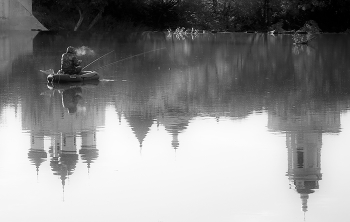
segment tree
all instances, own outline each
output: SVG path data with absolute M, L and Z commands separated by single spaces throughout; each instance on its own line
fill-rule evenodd
M 110 0 L 67 0 L 63 1 L 58 1 L 64 10 L 70 11 L 74 12 L 73 8 L 74 9 L 79 12 L 79 18 L 74 28 L 74 31 L 77 31 L 81 26 L 83 22 L 86 18 L 89 18 L 89 22 L 88 29 L 91 29 L 97 22 L 100 19 L 105 8 L 109 3 Z
M 113 30 L 137 27 L 138 28 L 146 28 L 160 30 L 181 27 L 223 31 L 221 30 L 234 31 L 258 31 L 266 30 L 273 24 L 279 23 L 283 25 L 286 30 L 298 29 L 304 25 L 308 20 L 315 20 L 323 31 L 344 31 L 350 27 L 350 18 L 348 15 L 350 11 L 350 0 L 64 0 L 33 0 L 33 12 L 36 16 L 44 25 L 50 29 L 61 30 L 97 30 L 97 25 L 99 30 L 109 32 Z M 101 20 L 100 24 L 96 25 Z
M 173 24 L 177 24 L 180 20 L 178 16 L 178 7 L 180 3 L 180 0 L 149 0 L 151 1 L 147 2 L 146 7 L 148 13 L 149 24 L 159 29 L 163 29 L 168 27 L 177 26 Z

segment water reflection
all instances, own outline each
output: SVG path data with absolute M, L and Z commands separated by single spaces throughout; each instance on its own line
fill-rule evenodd
M 339 135 L 342 131 L 341 114 L 349 110 L 350 94 L 348 54 L 347 48 L 350 44 L 349 40 L 343 36 L 335 35 L 323 35 L 314 40 L 310 46 L 293 46 L 291 36 L 283 35 L 275 37 L 261 34 L 246 34 L 200 35 L 193 39 L 178 40 L 174 38 L 166 38 L 164 33 L 135 34 L 114 39 L 97 36 L 74 36 L 63 34 L 40 33 L 34 40 L 34 51 L 23 59 L 6 57 L 6 63 L 19 64 L 2 70 L 6 75 L 7 81 L 2 81 L 1 93 L 10 99 L 1 101 L 0 112 L 4 112 L 4 108 L 13 103 L 21 109 L 22 129 L 31 134 L 31 144 L 28 155 L 30 162 L 35 165 L 37 173 L 49 154 L 51 171 L 60 178 L 63 187 L 67 180 L 77 169 L 81 160 L 89 170 L 92 163 L 99 161 L 98 132 L 102 134 L 107 124 L 116 125 L 123 125 L 133 133 L 138 149 L 144 149 L 147 139 L 154 135 L 153 128 L 162 129 L 169 135 L 168 147 L 180 151 L 184 145 L 180 135 L 186 135 L 193 125 L 201 118 L 207 119 L 214 118 L 219 126 L 229 122 L 238 125 L 255 115 L 266 115 L 267 130 L 285 135 L 288 161 L 287 177 L 301 199 L 301 208 L 305 213 L 308 209 L 308 198 L 319 188 L 319 182 L 322 178 L 321 167 L 321 157 L 322 139 L 325 134 Z M 44 76 L 37 71 L 53 68 L 57 70 L 59 65 L 57 59 L 67 45 L 87 45 L 101 55 L 114 49 L 115 53 L 93 65 L 92 69 L 104 66 L 115 61 L 138 53 L 166 47 L 166 50 L 160 50 L 117 63 L 100 70 L 103 79 L 115 80 L 112 82 L 102 81 L 98 84 L 49 86 L 48 91 Z M 112 110 L 120 122 L 106 123 L 106 110 Z M 148 149 L 156 145 L 161 138 L 148 142 Z M 217 134 L 217 144 L 224 139 Z M 85 57 L 86 64 L 95 58 Z M 215 154 L 217 147 L 210 147 L 211 152 Z M 45 149 L 45 143 L 50 143 L 49 150 Z M 258 136 L 250 134 L 249 140 Z M 231 147 L 236 146 L 236 141 L 232 141 Z M 117 141 L 116 146 L 125 146 Z M 230 128 L 224 130 L 230 132 Z
M 158 120 L 158 124 L 162 124 L 165 128 L 168 133 L 172 136 L 172 140 L 171 142 L 172 148 L 176 151 L 178 148 L 180 144 L 178 136 L 182 132 L 188 127 L 190 120 L 195 116 L 191 116 L 186 109 L 181 109 L 181 107 L 169 107 L 166 111 L 166 113 L 162 113 L 161 117 Z
M 307 202 L 310 194 L 314 192 L 315 189 L 319 189 L 318 181 L 322 179 L 321 168 L 321 160 L 322 134 L 325 133 L 339 133 L 340 129 L 340 113 L 330 112 L 332 113 L 323 112 L 320 110 L 315 109 L 305 110 L 304 108 L 305 113 L 301 114 L 287 115 L 288 111 L 284 113 L 269 113 L 269 128 L 272 130 L 282 131 L 286 133 L 286 146 L 288 150 L 288 170 L 286 175 L 297 192 L 299 193 L 302 200 L 302 209 L 305 213 L 308 209 Z
M 62 101 L 63 107 L 67 108 L 69 113 L 74 113 L 77 111 L 77 107 L 78 103 L 82 98 L 81 95 L 82 91 L 81 87 L 75 87 L 63 91 L 62 96 Z
M 302 198 L 302 209 L 305 213 L 308 209 L 307 201 L 309 197 L 309 194 L 313 193 L 315 189 L 319 189 L 318 181 L 322 179 L 321 168 L 321 157 L 320 159 L 321 151 L 321 134 L 313 133 L 304 133 L 306 134 L 292 135 L 288 135 L 287 139 L 288 139 L 287 147 L 288 149 L 288 170 L 287 175 L 290 181 L 294 184 L 296 190 L 300 195 L 301 200 Z
M 63 190 L 68 177 L 73 174 L 79 159 L 79 153 L 80 155 L 80 159 L 86 164 L 89 172 L 91 165 L 98 157 L 98 150 L 96 147 L 96 131 L 86 131 L 79 134 L 70 134 L 64 133 L 58 134 L 50 138 L 51 144 L 49 152 L 50 152 L 50 165 L 54 175 L 58 175 L 61 181 Z M 78 155 L 77 150 L 77 137 L 81 137 L 82 141 L 81 147 Z
M 269 116 L 268 121 L 268 126 L 270 130 L 286 133 L 286 141 L 288 152 L 288 169 L 287 176 L 297 192 L 299 193 L 302 200 L 302 209 L 305 213 L 308 209 L 307 202 L 309 195 L 319 188 L 318 182 L 322 179 L 321 168 L 321 159 L 322 135 L 326 133 L 337 134 L 341 132 L 341 126 L 340 122 L 342 110 L 347 109 L 348 101 L 334 99 L 334 97 L 343 97 L 342 93 L 327 91 L 335 89 L 329 87 L 326 91 L 322 91 L 326 88 L 314 85 L 318 82 L 309 80 L 310 84 L 305 83 L 286 93 L 282 98 L 278 98 L 268 109 Z M 308 65 L 302 64 L 298 68 L 295 73 L 303 77 L 308 75 L 315 70 Z M 296 60 L 302 63 L 309 61 L 304 59 L 302 60 Z M 322 98 L 322 94 L 327 96 Z M 348 100 L 347 96 L 344 97 Z
M 51 144 L 49 148 L 50 158 L 50 165 L 54 175 L 58 175 L 64 188 L 66 180 L 73 173 L 80 158 L 87 165 L 88 171 L 93 161 L 97 159 L 98 155 L 98 150 L 96 146 L 96 128 L 100 126 L 104 125 L 104 114 L 100 112 L 98 107 L 92 102 L 94 100 L 93 95 L 83 91 L 93 90 L 100 82 L 90 82 L 78 84 L 49 84 L 48 87 L 50 91 L 45 93 L 41 99 L 46 99 L 46 110 L 39 106 L 33 107 L 34 103 L 23 107 L 23 114 L 33 116 L 33 112 L 41 115 L 34 118 L 23 116 L 23 119 L 29 120 L 24 124 L 23 128 L 30 130 L 32 141 L 32 146 L 28 156 L 35 164 L 38 170 L 41 163 L 48 157 L 44 149 L 44 140 Z M 77 139 L 81 139 L 81 147 L 78 155 L 77 146 Z
M 50 164 L 52 172 L 53 170 L 54 175 L 58 175 L 61 180 L 62 186 L 64 190 L 64 188 L 66 179 L 71 175 L 72 175 L 76 167 L 78 161 L 78 157 L 76 145 L 76 135 L 68 135 L 64 133 L 64 134 L 58 136 L 54 139 L 55 144 L 50 151 L 51 151 L 51 159 Z
M 32 164 L 36 166 L 37 175 L 39 172 L 39 168 L 42 163 L 46 161 L 47 157 L 47 154 L 45 150 L 44 149 L 44 137 L 42 136 L 37 136 L 31 135 L 31 145 L 30 149 L 28 153 L 28 157 Z

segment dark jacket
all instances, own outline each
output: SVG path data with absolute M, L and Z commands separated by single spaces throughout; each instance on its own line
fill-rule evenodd
M 63 54 L 62 53 L 61 64 L 61 70 L 63 73 L 70 74 L 78 74 L 81 72 L 82 68 L 80 65 L 82 61 L 77 59 L 76 54 L 74 48 L 70 47 L 68 47 L 67 52 Z

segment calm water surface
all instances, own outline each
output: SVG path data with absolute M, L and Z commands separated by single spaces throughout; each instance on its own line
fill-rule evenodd
M 107 37 L 61 33 L 45 33 L 1 32 L 0 37 L 0 200 L 1 209 L 0 221 L 20 222 L 24 221 L 53 222 L 71 221 L 176 222 L 223 222 L 242 221 L 247 222 L 350 221 L 350 178 L 350 40 L 348 35 L 320 35 L 307 46 L 294 46 L 290 35 L 270 36 L 262 34 L 205 34 L 180 38 L 162 33 L 121 34 Z M 60 56 L 70 44 L 77 47 L 86 46 L 93 50 L 82 56 L 84 65 L 113 50 L 109 55 L 88 67 L 101 73 L 101 81 L 87 84 L 47 85 L 45 74 L 38 70 L 59 69 Z

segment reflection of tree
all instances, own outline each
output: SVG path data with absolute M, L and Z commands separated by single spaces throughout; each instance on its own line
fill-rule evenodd
M 119 67 L 123 71 L 108 77 L 126 79 L 133 82 L 126 84 L 121 84 L 124 91 L 115 87 L 109 89 L 111 93 L 99 92 L 98 98 L 103 99 L 113 94 L 131 101 L 121 106 L 119 102 L 115 106 L 124 107 L 126 113 L 133 109 L 128 104 L 136 107 L 140 107 L 155 116 L 159 110 L 167 108 L 165 99 L 175 104 L 181 102 L 189 103 L 188 111 L 195 113 L 205 113 L 211 115 L 229 115 L 243 117 L 256 110 L 260 110 L 269 105 L 269 100 L 282 96 L 277 95 L 283 90 L 290 97 L 304 97 L 304 91 L 315 95 L 320 92 L 330 97 L 341 97 L 349 91 L 347 74 L 346 46 L 350 44 L 346 38 L 331 36 L 319 36 L 308 48 L 300 51 L 298 55 L 293 54 L 292 37 L 287 35 L 271 36 L 260 34 L 229 34 L 215 35 L 209 34 L 199 35 L 194 41 L 179 41 L 167 40 L 164 33 L 148 33 L 141 35 L 131 35 L 124 37 L 117 37 L 123 41 L 112 41 L 108 38 L 91 35 L 80 36 L 56 35 L 42 33 L 35 38 L 34 53 L 42 62 L 37 69 L 53 68 L 57 62 L 52 59 L 60 56 L 62 45 L 70 44 L 87 45 L 91 48 L 102 51 L 115 49 L 116 53 L 96 63 L 91 68 L 98 67 L 128 56 L 152 49 L 167 47 L 167 49 L 139 56 L 105 68 L 103 73 L 115 73 L 115 69 Z M 35 42 L 47 42 L 43 45 L 39 45 Z M 156 87 L 160 85 L 167 87 Z M 143 101 L 141 105 L 138 101 Z

